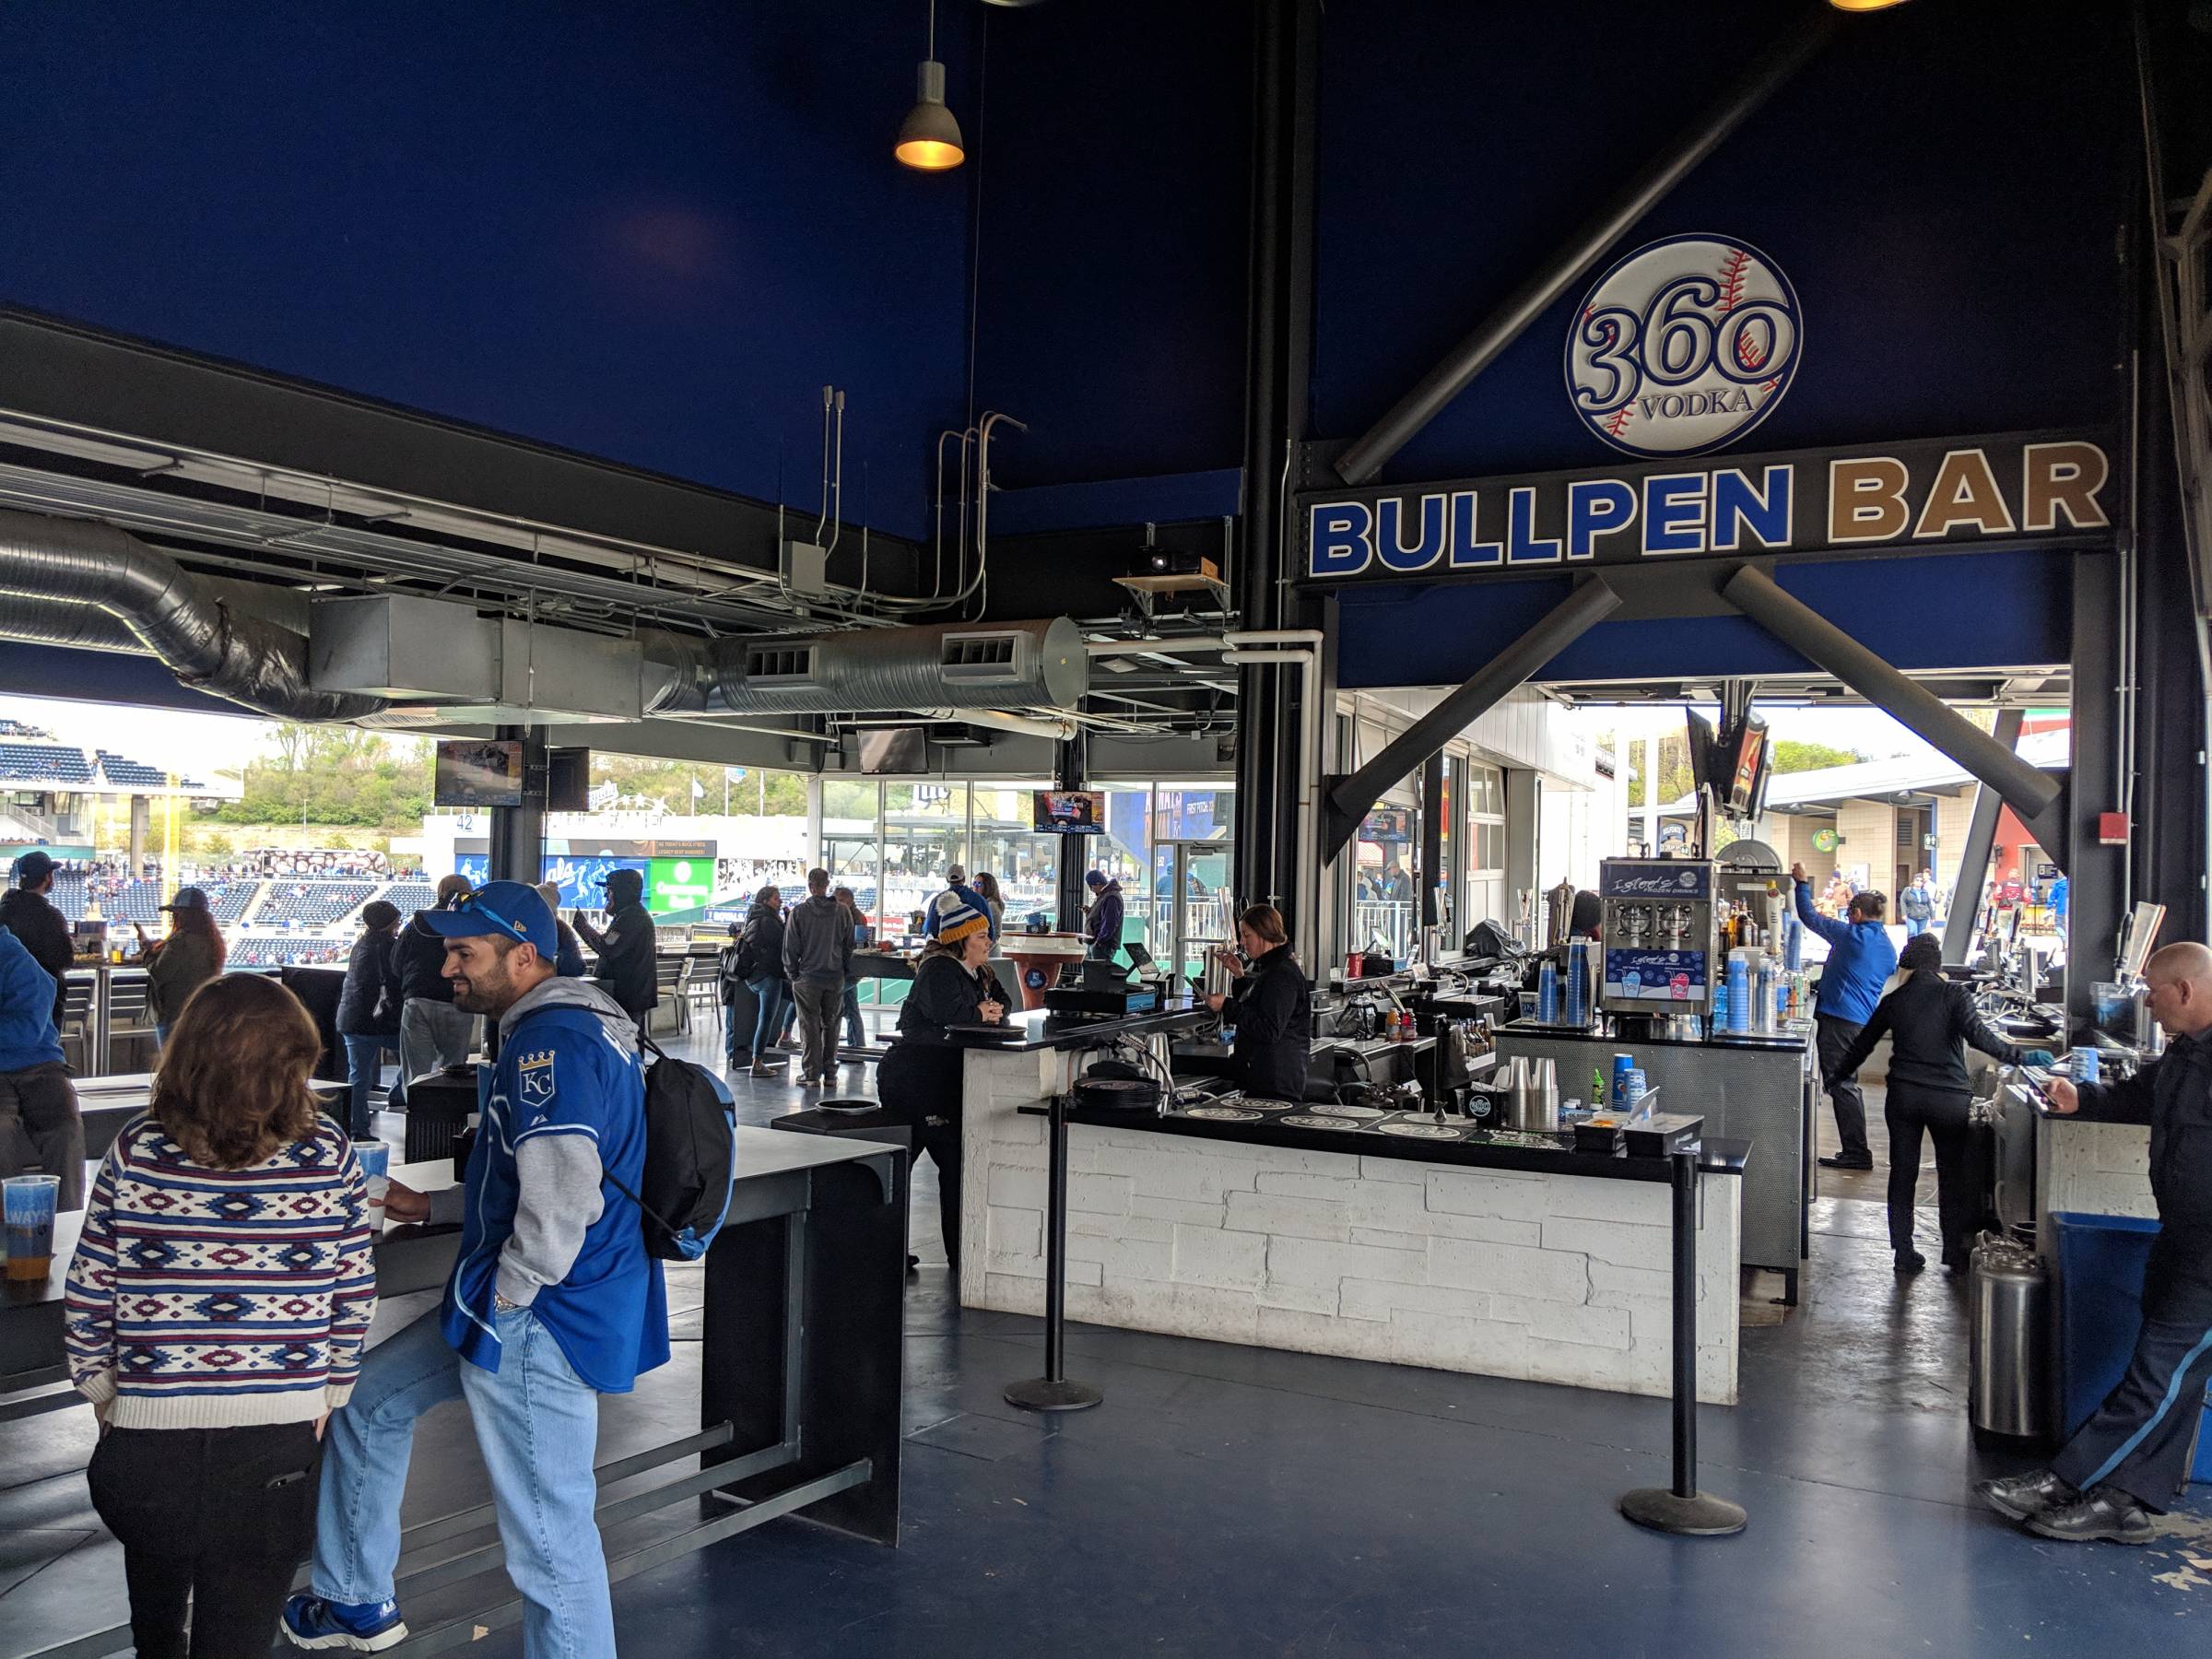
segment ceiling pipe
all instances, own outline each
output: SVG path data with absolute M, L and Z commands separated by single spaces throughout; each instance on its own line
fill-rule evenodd
M 107 524 L 0 510 L 0 634 L 13 635 L 15 615 L 34 626 L 33 607 L 18 606 L 18 600 L 75 602 L 111 613 L 184 685 L 270 716 L 300 721 L 344 722 L 385 711 L 383 698 L 315 691 L 309 681 L 305 637 L 242 612 L 216 598 L 171 556 Z

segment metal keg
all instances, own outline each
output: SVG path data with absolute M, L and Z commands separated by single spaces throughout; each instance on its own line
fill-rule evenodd
M 1971 1421 L 1976 1430 L 2000 1435 L 2041 1440 L 2048 1434 L 2050 1412 L 2045 1332 L 2049 1303 L 2048 1272 L 2030 1249 L 1985 1232 L 1972 1252 L 1970 1288 L 1971 1329 L 1969 1397 Z

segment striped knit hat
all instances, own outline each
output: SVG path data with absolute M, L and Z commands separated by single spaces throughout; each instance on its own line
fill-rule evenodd
M 949 888 L 937 894 L 934 901 L 937 938 L 947 945 L 956 943 L 972 934 L 987 931 L 990 924 L 987 915 L 968 901 L 959 893 Z

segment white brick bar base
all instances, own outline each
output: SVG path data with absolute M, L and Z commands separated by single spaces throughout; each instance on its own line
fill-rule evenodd
M 2148 1130 L 2144 1126 L 2045 1118 L 2037 1123 L 2038 1221 L 2057 1211 L 2155 1218 L 2158 1210 L 2149 1182 Z M 2038 1228 L 2038 1238 L 2047 1254 L 2054 1234 L 2047 1224 Z
M 1659 1396 L 1669 1393 L 1671 1335 L 1667 1186 L 1659 1184 L 1484 1170 L 1349 1153 L 1310 1152 L 1078 1124 L 1070 1129 L 1067 1317 L 1084 1323 Z M 1065 1062 L 1059 1054 L 969 1054 L 963 1182 L 962 1296 L 968 1306 L 1035 1314 L 1042 1312 L 1047 1155 L 1045 1121 L 1017 1112 L 1060 1085 Z M 1713 1176 L 1700 1182 L 1699 1394 L 1707 1404 L 1736 1401 L 1739 1181 Z

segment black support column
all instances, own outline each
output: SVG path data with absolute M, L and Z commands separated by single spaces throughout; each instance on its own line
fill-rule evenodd
M 2119 562 L 2108 552 L 2075 554 L 2073 561 L 2073 653 L 2071 666 L 2071 764 L 2068 786 L 2053 808 L 2025 824 L 2069 877 L 2066 990 L 2068 1010 L 2079 1020 L 2092 1016 L 2090 983 L 2113 977 L 2129 847 L 2100 845 L 2098 836 L 2100 812 L 2120 809 L 2115 784 L 2119 610 Z
M 547 747 L 544 725 L 498 727 L 499 738 L 523 742 L 524 804 L 517 807 L 492 807 L 488 841 L 489 878 L 536 883 L 542 876 Z
M 1319 18 L 1317 0 L 1256 0 L 1254 13 L 1248 320 L 1241 545 L 1235 598 L 1246 630 L 1315 626 L 1291 597 L 1287 583 L 1294 538 L 1286 516 L 1293 456 L 1304 438 L 1311 347 L 1313 129 Z M 1273 902 L 1284 909 L 1293 932 L 1312 923 L 1296 914 L 1299 774 L 1300 698 L 1320 695 L 1307 677 L 1277 665 L 1246 665 L 1239 674 L 1235 892 L 1241 903 Z

